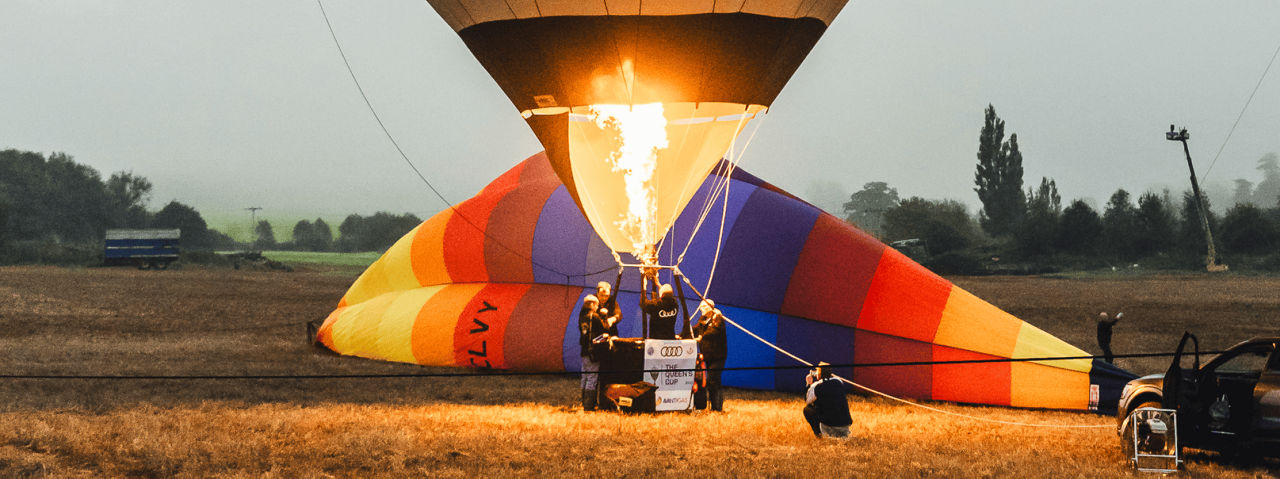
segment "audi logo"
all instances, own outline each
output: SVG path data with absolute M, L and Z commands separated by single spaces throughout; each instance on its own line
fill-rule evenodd
M 676 345 L 678 346 L 663 346 L 659 352 L 660 356 L 665 357 L 677 357 L 681 356 L 684 352 L 684 347 Z

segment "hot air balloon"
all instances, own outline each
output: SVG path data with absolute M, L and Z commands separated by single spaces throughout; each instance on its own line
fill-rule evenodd
M 728 152 L 747 123 L 766 110 L 848 0 L 504 0 L 428 0 L 495 80 L 543 144 L 552 167 L 574 203 L 611 251 L 628 253 L 649 264 L 656 263 L 655 248 L 714 165 Z
M 691 195 L 691 205 L 675 222 L 662 244 L 688 245 L 689 254 L 680 266 L 691 282 L 712 296 L 726 316 L 746 329 L 729 328 L 729 368 L 794 366 L 798 363 L 747 334 L 746 330 L 806 360 L 840 364 L 1088 356 L 1083 351 L 999 309 L 938 276 L 851 225 L 739 169 L 717 168 Z M 538 154 L 515 166 L 468 200 L 429 219 L 402 238 L 360 276 L 319 329 L 316 341 L 341 354 L 427 365 L 546 371 L 579 371 L 576 312 L 597 281 L 615 279 L 616 263 L 545 155 Z M 1113 411 L 1122 387 L 1134 375 L 1098 360 L 1070 360 L 865 367 L 836 371 L 848 379 L 887 393 L 911 398 L 1023 407 Z M 804 374 L 789 369 L 725 371 L 723 384 L 742 388 L 802 390 Z M 634 280 L 623 280 L 618 305 L 625 308 L 621 336 L 640 336 L 639 311 L 638 272 L 627 270 Z M 710 217 L 718 224 L 695 228 L 701 219 Z M 718 197 L 712 191 L 727 186 Z

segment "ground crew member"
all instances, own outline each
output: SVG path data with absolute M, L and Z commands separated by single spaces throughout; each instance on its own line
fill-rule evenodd
M 662 284 L 656 293 L 650 293 L 650 299 L 642 301 L 641 307 L 650 318 L 650 331 L 646 337 L 656 339 L 676 339 L 674 331 L 676 321 L 679 314 L 679 304 L 674 295 L 673 290 L 670 284 Z M 656 285 L 656 274 L 653 274 L 654 281 Z
M 588 295 L 584 298 L 582 308 L 579 314 L 579 326 L 580 336 L 579 340 L 581 359 L 581 382 L 582 402 L 584 411 L 592 411 L 596 409 L 598 401 L 598 374 L 601 358 L 600 343 L 593 340 L 600 338 L 605 338 L 604 344 L 607 349 L 607 339 L 611 337 L 609 328 L 602 317 L 598 314 L 599 300 L 595 295 Z M 612 333 L 616 334 L 615 328 Z
M 1101 312 L 1097 321 L 1097 341 L 1107 363 L 1114 364 L 1114 355 L 1111 349 L 1112 329 L 1115 324 L 1121 319 L 1124 313 L 1117 313 L 1114 318 L 1109 319 L 1106 312 Z
M 721 381 L 721 377 L 727 358 L 727 342 L 724 318 L 720 310 L 714 308 L 714 302 L 708 299 L 699 305 L 699 310 L 702 314 L 698 322 L 693 329 L 694 338 L 697 342 L 706 368 L 705 391 L 708 397 L 710 409 L 714 411 L 722 411 L 724 398 Z
M 606 281 L 600 281 L 597 286 L 596 291 L 596 296 L 599 301 L 597 312 L 604 320 L 606 327 L 612 330 L 611 334 L 617 337 L 617 324 L 621 320 L 622 316 L 621 310 L 617 307 L 617 298 L 611 294 L 611 285 Z

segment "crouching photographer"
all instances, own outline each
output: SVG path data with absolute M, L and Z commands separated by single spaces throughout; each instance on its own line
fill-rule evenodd
M 838 378 L 833 378 L 828 363 L 821 362 L 805 377 L 808 388 L 806 395 L 806 405 L 803 411 L 805 417 L 816 437 L 833 437 L 842 438 L 849 436 L 849 427 L 852 422 L 848 407 L 845 385 Z

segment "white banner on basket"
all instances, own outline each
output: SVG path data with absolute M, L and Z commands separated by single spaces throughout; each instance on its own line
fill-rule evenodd
M 694 381 L 692 369 L 696 367 L 697 348 L 694 340 L 660 340 L 650 339 L 645 342 L 644 359 L 644 381 L 655 386 L 655 411 L 689 410 L 692 405 L 690 400 Z

